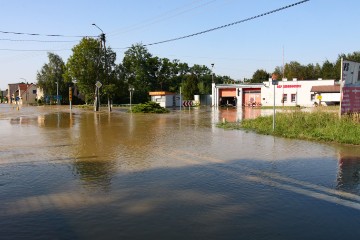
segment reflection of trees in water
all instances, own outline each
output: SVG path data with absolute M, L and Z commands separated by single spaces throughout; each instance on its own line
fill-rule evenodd
M 77 125 L 76 140 L 78 143 L 74 153 L 77 160 L 74 164 L 75 171 L 86 184 L 103 188 L 108 188 L 111 184 L 111 180 L 116 171 L 115 167 L 132 168 L 146 168 L 150 164 L 148 158 L 152 155 L 154 140 L 157 134 L 162 134 L 162 130 L 161 126 L 166 125 L 166 119 L 153 115 L 152 117 L 141 115 L 132 116 L 128 114 L 120 115 L 110 115 L 95 113 L 84 113 L 78 120 Z
M 339 159 L 339 170 L 337 176 L 337 188 L 342 190 L 354 192 L 360 192 L 359 186 L 360 182 L 360 155 L 353 155 L 348 153 L 344 153 L 340 152 Z

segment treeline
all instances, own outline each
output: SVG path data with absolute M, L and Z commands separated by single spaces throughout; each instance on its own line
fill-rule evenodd
M 141 44 L 136 44 L 129 48 L 125 53 L 121 63 L 116 64 L 116 53 L 110 48 L 105 49 L 96 38 L 83 38 L 78 45 L 74 46 L 72 50 L 72 54 L 69 58 L 66 63 L 57 55 L 53 53 L 48 53 L 48 63 L 44 64 L 40 71 L 37 72 L 37 83 L 44 91 L 44 95 L 56 95 L 58 83 L 59 95 L 62 95 L 64 103 L 68 102 L 68 95 L 69 87 L 75 85 L 86 103 L 93 103 L 95 96 L 95 85 L 98 80 L 102 83 L 100 90 L 102 102 L 111 101 L 115 103 L 129 103 L 129 87 L 134 88 L 133 97 L 133 102 L 137 103 L 149 101 L 149 91 L 162 91 L 179 92 L 181 86 L 184 99 L 193 99 L 194 94 L 211 94 L 211 84 L 213 80 L 216 83 L 224 83 L 235 82 L 230 77 L 215 75 L 210 68 L 204 65 L 196 65 L 191 66 L 176 59 L 172 60 L 165 58 L 161 58 L 154 56 Z
M 181 87 L 184 99 L 191 100 L 195 94 L 211 94 L 211 84 L 213 80 L 216 84 L 236 82 L 228 76 L 215 75 L 208 66 L 195 64 L 191 66 L 176 59 L 161 58 L 154 56 L 141 44 L 135 44 L 126 51 L 121 63 L 116 63 L 116 54 L 109 46 L 106 50 L 99 39 L 89 38 L 83 38 L 72 50 L 72 54 L 66 63 L 57 55 L 53 53 L 48 53 L 48 61 L 37 73 L 37 85 L 43 89 L 45 95 L 57 95 L 57 89 L 62 97 L 62 102 L 67 103 L 68 99 L 69 87 L 75 87 L 81 94 L 86 103 L 93 103 L 95 98 L 95 85 L 98 80 L 102 85 L 100 90 L 101 102 L 129 103 L 129 88 L 136 89 L 133 93 L 133 103 L 140 103 L 149 101 L 149 91 L 167 91 L 179 93 Z M 280 78 L 306 80 L 322 78 L 327 79 L 340 79 L 340 61 L 342 57 L 349 60 L 360 62 L 360 52 L 355 52 L 351 54 L 340 54 L 335 62 L 325 61 L 322 65 L 318 64 L 302 65 L 295 61 L 285 64 L 284 68 L 277 66 L 271 74 L 261 69 L 255 71 L 251 79 L 246 79 L 245 82 L 257 83 L 266 81 L 270 78 L 272 73 L 276 73 Z M 78 99 L 74 98 L 72 102 L 77 103 Z
M 318 64 L 313 64 L 303 65 L 295 61 L 290 62 L 285 64 L 284 67 L 276 67 L 273 73 L 276 73 L 279 77 L 279 79 L 285 78 L 290 79 L 296 78 L 299 80 L 312 80 L 320 78 L 325 79 L 333 79 L 338 80 L 340 79 L 341 63 L 341 58 L 353 61 L 360 62 L 360 52 L 355 52 L 346 55 L 344 54 L 340 54 L 335 62 L 324 61 L 322 65 Z M 259 83 L 267 80 L 271 77 L 272 73 L 269 73 L 262 69 L 258 69 L 253 75 L 252 78 L 247 81 L 254 83 Z

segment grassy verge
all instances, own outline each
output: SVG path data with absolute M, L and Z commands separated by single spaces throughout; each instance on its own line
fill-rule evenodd
M 359 119 L 354 117 L 344 116 L 339 120 L 338 114 L 334 112 L 316 111 L 311 113 L 298 111 L 288 111 L 290 112 L 276 113 L 276 127 L 274 132 L 272 126 L 273 116 L 265 116 L 254 119 L 248 119 L 244 120 L 240 123 L 227 123 L 227 122 L 218 124 L 218 126 L 227 129 L 245 129 L 252 130 L 258 133 L 263 134 L 291 138 L 310 140 L 360 145 L 360 126 Z

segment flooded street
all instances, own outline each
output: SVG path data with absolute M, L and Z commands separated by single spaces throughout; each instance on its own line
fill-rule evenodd
M 351 239 L 357 239 L 360 233 L 360 146 L 345 146 L 264 136 L 240 130 L 225 130 L 215 127 L 224 118 L 231 122 L 264 114 L 261 109 L 248 109 L 244 112 L 233 109 L 218 109 L 206 108 L 190 110 L 174 111 L 168 114 L 130 114 L 118 108 L 109 114 L 104 108 L 98 113 L 74 108 L 71 113 L 67 106 L 23 107 L 19 111 L 4 103 L 0 108 L 0 239 Z

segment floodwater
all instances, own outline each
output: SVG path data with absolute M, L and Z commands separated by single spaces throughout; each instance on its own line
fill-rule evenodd
M 3 104 L 0 109 L 0 239 L 358 239 L 360 232 L 360 146 L 345 146 L 264 136 L 241 130 L 224 130 L 216 127 L 216 123 L 225 119 L 235 121 L 264 114 L 261 109 L 248 109 L 244 112 L 233 109 L 217 109 L 207 108 L 178 111 L 160 115 L 144 114 L 130 114 L 118 108 L 109 114 L 105 109 L 97 113 L 78 109 L 69 110 L 67 106 L 24 107 L 19 110 Z

